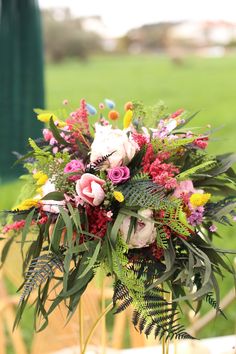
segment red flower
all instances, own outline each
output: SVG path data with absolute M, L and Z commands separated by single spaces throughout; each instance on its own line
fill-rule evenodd
M 200 137 L 196 139 L 195 139 L 193 143 L 196 146 L 201 149 L 205 149 L 208 145 L 208 142 L 209 138 L 207 137 Z
M 108 216 L 107 215 L 107 211 L 99 207 L 95 207 L 87 206 L 87 213 L 89 228 L 89 233 L 90 233 L 102 238 L 105 236 L 107 229 L 108 222 L 112 220 L 112 218 Z

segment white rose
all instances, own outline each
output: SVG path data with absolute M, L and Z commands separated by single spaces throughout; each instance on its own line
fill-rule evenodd
M 130 239 L 128 244 L 129 248 L 140 248 L 149 246 L 149 245 L 155 241 L 156 237 L 156 233 L 155 224 L 152 222 L 148 220 L 146 221 L 139 219 L 136 226 L 135 230 L 132 231 Z M 127 241 L 127 237 L 130 224 L 130 217 L 126 217 L 121 225 L 120 229 L 122 237 L 125 241 Z M 153 214 L 152 210 L 148 209 L 138 210 L 138 214 L 144 218 L 148 219 L 152 218 Z
M 91 146 L 91 151 L 90 162 L 94 162 L 98 159 L 104 156 L 113 153 L 107 160 L 108 164 L 107 168 L 113 168 L 117 166 L 124 165 L 128 164 L 134 156 L 136 152 L 139 148 L 135 141 L 132 138 L 131 133 L 128 137 L 127 130 L 113 129 L 111 125 L 105 126 L 101 126 L 98 122 L 95 126 L 95 137 L 93 142 Z

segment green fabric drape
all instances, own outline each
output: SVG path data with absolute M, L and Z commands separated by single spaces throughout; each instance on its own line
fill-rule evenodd
M 13 163 L 16 159 L 12 152 L 16 151 L 22 154 L 26 152 L 27 141 L 28 137 L 37 137 L 40 133 L 41 126 L 33 114 L 33 108 L 39 107 L 43 107 L 44 103 L 43 74 L 43 58 L 40 13 L 37 0 L 0 0 L 0 177 L 1 181 L 11 179 L 19 175 L 22 171 L 20 167 L 12 168 Z

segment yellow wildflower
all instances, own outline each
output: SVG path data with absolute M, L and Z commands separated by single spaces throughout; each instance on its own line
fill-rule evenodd
M 43 191 L 41 187 L 40 187 L 36 189 L 36 192 L 41 196 L 43 196 Z
M 123 125 L 124 129 L 128 128 L 130 125 L 132 120 L 133 114 L 132 110 L 128 109 L 130 110 L 127 110 L 124 116 L 123 123 Z
M 58 123 L 57 126 L 58 128 L 62 128 L 66 126 L 67 125 L 64 121 L 58 120 L 57 123 Z
M 113 194 L 114 198 L 119 202 L 120 202 L 120 203 L 124 201 L 124 199 L 125 199 L 123 194 L 122 193 L 118 191 L 114 191 Z
M 26 199 L 13 209 L 14 210 L 27 210 L 33 207 L 39 206 L 38 205 L 38 203 L 39 199 Z
M 197 207 L 205 205 L 211 197 L 211 194 L 207 193 L 202 194 L 198 193 L 193 193 L 195 194 L 192 194 L 190 198 L 190 202 L 192 206 Z
M 48 179 L 48 176 L 42 172 L 40 171 L 36 172 L 33 176 L 33 178 L 37 180 L 36 184 L 39 186 L 41 186 L 45 184 Z
M 41 122 L 48 123 L 48 121 L 49 123 L 51 116 L 54 122 L 57 121 L 57 126 L 58 128 L 62 128 L 66 126 L 67 124 L 63 121 L 59 120 L 55 114 L 48 112 L 46 113 L 44 113 L 38 114 L 37 119 L 41 121 Z
M 38 114 L 37 119 L 42 122 L 47 123 L 49 122 L 51 117 L 52 117 L 53 121 L 57 120 L 59 119 L 55 116 L 56 115 L 50 112 L 45 112 L 47 113 L 42 113 Z

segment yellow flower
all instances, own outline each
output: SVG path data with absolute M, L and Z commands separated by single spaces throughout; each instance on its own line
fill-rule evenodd
M 43 196 L 43 191 L 41 187 L 40 187 L 36 189 L 36 192 L 41 196 Z
M 50 112 L 45 112 L 47 113 L 42 113 L 38 114 L 37 119 L 42 122 L 47 123 L 49 122 L 51 117 L 52 117 L 53 121 L 57 120 L 59 119 L 55 116 L 56 115 Z
M 45 184 L 48 179 L 48 176 L 42 172 L 40 171 L 36 172 L 33 176 L 33 178 L 37 180 L 36 184 L 39 186 L 41 186 Z
M 124 199 L 125 199 L 123 194 L 122 193 L 118 191 L 114 191 L 113 194 L 114 198 L 119 202 L 120 202 L 120 203 L 124 201 Z
M 124 116 L 123 123 L 124 129 L 128 128 L 130 125 L 132 120 L 133 114 L 132 110 L 129 109 L 129 111 L 128 109 Z
M 211 194 L 207 193 L 202 194 L 198 193 L 193 193 L 195 194 L 192 194 L 190 198 L 190 202 L 192 206 L 197 207 L 205 205 L 211 197 Z
M 33 207 L 34 207 L 38 206 L 38 200 L 40 199 L 26 199 L 13 209 L 14 210 L 27 210 Z
M 60 128 L 62 128 L 66 126 L 67 124 L 64 122 L 60 120 L 57 121 L 58 123 L 57 127 Z

